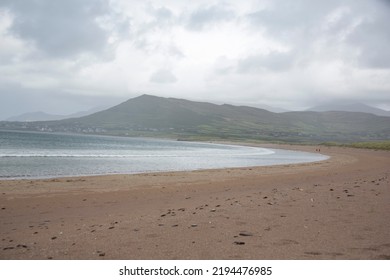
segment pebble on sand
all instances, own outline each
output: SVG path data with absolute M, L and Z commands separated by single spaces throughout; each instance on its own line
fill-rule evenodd
M 241 236 L 253 236 L 253 234 L 249 232 L 245 231 L 242 231 L 238 234 Z

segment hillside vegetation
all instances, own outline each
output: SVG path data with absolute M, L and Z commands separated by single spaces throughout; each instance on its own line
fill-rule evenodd
M 84 117 L 55 121 L 25 123 L 19 122 L 0 122 L 0 129 L 18 129 L 61 132 L 88 133 L 131 136 L 166 137 L 187 140 L 229 139 L 234 140 L 246 139 L 253 140 L 314 143 L 335 141 L 340 142 L 361 142 L 390 139 L 390 117 L 376 116 L 372 114 L 352 112 L 297 112 L 275 113 L 260 109 L 246 106 L 220 105 L 202 102 L 196 102 L 180 99 L 142 95 L 105 110 Z

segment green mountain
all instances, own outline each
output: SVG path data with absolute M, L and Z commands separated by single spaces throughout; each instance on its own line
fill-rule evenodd
M 243 139 L 297 142 L 313 142 L 336 141 L 343 142 L 385 140 L 390 140 L 390 117 L 383 117 L 365 113 L 353 112 L 296 112 L 274 113 L 261 109 L 246 106 L 218 105 L 202 102 L 196 102 L 180 99 L 142 95 L 105 110 L 87 116 L 57 121 L 20 123 L 0 122 L 0 129 L 18 129 L 65 132 L 90 133 L 114 135 L 166 137 L 192 140 L 199 139 Z
M 355 112 L 361 112 L 370 113 L 379 116 L 385 116 L 390 117 L 390 111 L 388 111 L 373 107 L 357 102 L 337 101 L 339 102 L 333 102 L 313 107 L 307 110 L 308 111 L 315 111 L 319 112 L 334 111 Z

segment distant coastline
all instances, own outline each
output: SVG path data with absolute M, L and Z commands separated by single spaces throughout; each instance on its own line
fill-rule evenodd
M 64 134 L 55 133 L 0 131 L 0 140 L 2 144 L 0 148 L 0 163 L 1 167 L 0 179 L 28 179 L 115 174 L 131 174 L 157 172 L 178 171 L 255 166 L 276 165 L 318 161 L 327 159 L 327 157 L 319 154 L 267 149 L 260 147 L 234 145 L 230 144 L 221 144 L 201 142 L 181 142 L 163 139 L 140 138 L 108 137 L 92 135 Z
M 183 99 L 165 98 L 148 95 L 143 95 L 128 100 L 116 106 L 83 117 L 52 121 L 22 122 L 0 122 L 0 129 L 51 132 L 57 132 L 119 136 L 142 137 L 164 138 L 201 141 L 215 140 L 226 141 L 237 141 L 244 140 L 255 141 L 316 144 L 327 142 L 347 143 L 358 142 L 386 141 L 390 139 L 390 117 L 358 112 L 331 111 L 323 112 L 313 112 L 309 111 L 276 113 L 261 109 L 247 106 L 219 105 L 203 102 L 195 102 Z

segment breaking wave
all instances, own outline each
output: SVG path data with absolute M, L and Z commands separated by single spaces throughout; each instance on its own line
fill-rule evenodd
M 78 153 L 74 151 L 54 152 L 45 150 L 41 151 L 19 152 L 12 151 L 0 154 L 0 158 L 132 158 L 136 157 L 139 158 L 146 157 L 144 158 L 163 157 L 203 157 L 207 156 L 224 157 L 258 156 L 270 155 L 275 152 L 271 150 L 262 148 L 254 148 L 248 147 L 248 149 L 242 150 L 232 150 L 228 152 L 223 150 L 201 151 L 186 151 L 171 153 L 166 152 L 162 153 L 150 151 L 150 153 L 136 153 L 133 151 L 124 151 L 121 153 L 113 153 L 107 150 L 99 151 L 90 151 L 83 153 Z

